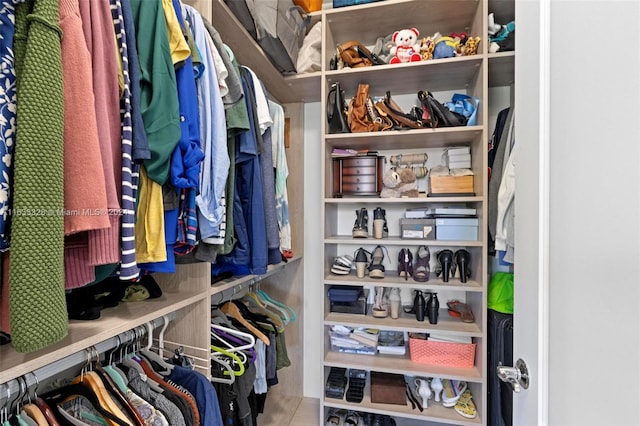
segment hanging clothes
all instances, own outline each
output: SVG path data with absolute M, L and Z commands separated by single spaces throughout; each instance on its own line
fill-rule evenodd
M 229 172 L 230 161 L 227 149 L 226 140 L 227 133 L 224 106 L 220 95 L 219 82 L 213 60 L 213 53 L 209 42 L 210 38 L 199 13 L 192 7 L 184 5 L 193 33 L 196 45 L 203 59 L 204 69 L 200 76 L 196 81 L 201 142 L 201 147 L 205 156 L 202 163 L 199 190 L 196 200 L 198 208 L 198 227 L 201 239 L 220 235 L 220 225 L 223 219 L 225 208 L 221 201 L 224 196 L 225 188 Z
M 109 2 L 92 2 L 80 1 L 80 11 L 85 39 L 92 61 L 93 86 L 95 105 L 95 110 L 100 138 L 101 157 L 106 189 L 108 210 L 99 214 L 106 214 L 110 223 L 110 228 L 89 231 L 88 247 L 89 265 L 94 266 L 120 262 L 120 226 L 121 160 L 120 89 L 118 81 L 118 68 L 115 59 L 117 52 Z
M 67 317 L 64 292 L 64 219 L 61 213 L 64 207 L 63 110 L 63 92 L 59 17 L 57 0 L 40 0 L 36 2 L 29 1 L 18 4 L 16 9 L 15 52 L 19 103 L 17 111 L 17 132 L 14 169 L 14 208 L 18 213 L 50 208 L 54 214 L 16 214 L 12 219 L 12 245 L 9 276 L 10 309 L 13 346 L 19 353 L 39 350 L 60 340 L 67 334 Z
M 0 87 L 3 91 L 3 96 L 0 96 L 0 156 L 1 160 L 0 167 L 0 252 L 8 249 L 10 238 L 9 220 L 12 192 L 12 164 L 16 133 L 16 110 L 17 106 L 16 87 L 16 76 L 14 66 L 14 56 L 13 41 L 15 29 L 15 0 L 5 1 L 0 11 L 0 61 L 3 65 L 4 72 L 0 73 Z
M 132 100 L 130 72 L 131 65 L 129 60 L 128 39 L 131 35 L 126 34 L 124 13 L 120 0 L 110 0 L 113 22 L 123 70 L 123 90 L 120 104 L 121 132 L 122 136 L 121 149 L 122 170 L 121 175 L 122 188 L 121 200 L 122 206 L 120 242 L 121 260 L 119 274 L 121 280 L 129 280 L 136 279 L 139 275 L 139 270 L 136 263 L 135 244 L 135 207 L 139 174 L 139 165 L 133 161 L 133 133 Z
M 232 271 L 234 275 L 261 274 L 266 273 L 268 260 L 267 255 L 267 246 L 266 227 L 262 189 L 262 176 L 260 168 L 258 147 L 256 137 L 255 104 L 253 91 L 251 87 L 249 73 L 241 68 L 241 73 L 246 106 L 251 130 L 240 134 L 236 139 L 236 146 L 235 161 L 236 165 L 235 184 L 235 192 L 233 202 L 234 229 L 237 242 L 229 255 L 219 256 L 216 262 L 216 272 Z
M 148 141 L 152 157 L 144 162 L 149 178 L 161 185 L 167 181 L 169 174 L 170 158 L 180 138 L 180 117 L 174 67 L 170 52 L 164 12 L 160 0 L 130 0 L 133 14 L 141 75 L 141 110 Z
M 269 100 L 269 109 L 272 117 L 273 123 L 271 130 L 273 145 L 273 166 L 275 169 L 275 192 L 276 212 L 279 229 L 280 248 L 283 252 L 292 250 L 291 229 L 288 202 L 287 182 L 288 174 L 288 165 L 286 157 L 284 126 L 285 126 L 284 113 L 282 106 L 273 101 Z

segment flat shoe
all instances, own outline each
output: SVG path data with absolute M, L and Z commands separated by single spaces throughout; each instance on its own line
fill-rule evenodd
M 467 388 L 462 394 L 459 399 L 454 408 L 457 413 L 466 418 L 472 419 L 477 416 L 477 411 L 474 403 L 472 399 L 471 393 Z
M 470 323 L 474 322 L 474 316 L 471 309 L 468 305 L 457 300 L 452 300 L 447 302 L 448 309 L 455 312 L 459 314 L 461 321 L 465 322 Z

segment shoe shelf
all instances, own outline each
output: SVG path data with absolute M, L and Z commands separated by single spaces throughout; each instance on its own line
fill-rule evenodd
M 411 360 L 408 353 L 404 355 L 368 355 L 336 352 L 332 351 L 327 351 L 324 358 L 324 367 L 338 367 L 358 369 L 399 374 L 403 374 L 408 376 L 435 377 L 446 378 L 466 381 L 470 383 L 478 383 L 482 381 L 482 376 L 477 366 L 470 368 L 447 367 L 417 363 Z M 365 395 L 369 395 L 365 391 Z
M 350 236 L 336 236 L 325 237 L 324 241 L 326 244 L 345 244 L 363 246 L 369 245 L 410 246 L 426 245 L 429 246 L 448 246 L 479 247 L 483 246 L 483 241 L 471 241 L 429 240 L 412 240 L 402 239 L 398 236 L 392 236 L 388 238 L 380 239 L 370 239 L 354 238 Z
M 466 323 L 457 318 L 449 316 L 446 309 L 440 309 L 439 312 L 438 324 L 430 324 L 426 318 L 424 322 L 417 321 L 414 314 L 409 314 L 402 311 L 397 319 L 391 319 L 390 317 L 380 318 L 376 318 L 370 315 L 371 309 L 370 304 L 367 316 L 361 315 L 334 313 L 329 312 L 325 314 L 324 324 L 328 326 L 337 325 L 342 325 L 352 327 L 362 327 L 377 328 L 383 330 L 415 332 L 417 333 L 432 332 L 436 332 L 440 334 L 457 335 L 476 337 L 482 337 L 482 331 L 478 323 Z
M 392 415 L 399 426 L 439 424 L 476 425 L 488 424 L 485 399 L 487 376 L 486 368 L 487 216 L 487 147 L 489 111 L 487 88 L 491 85 L 506 84 L 513 72 L 513 53 L 487 54 L 486 22 L 487 3 L 499 9 L 505 0 L 456 0 L 454 7 L 450 0 L 395 0 L 322 11 L 323 31 L 323 57 L 321 113 L 322 160 L 322 252 L 324 256 L 323 286 L 324 386 L 331 366 L 401 374 L 410 377 L 435 377 L 463 380 L 469 383 L 479 415 L 473 419 L 468 419 L 430 399 L 429 408 L 422 412 L 412 406 L 371 403 L 368 379 L 361 404 L 321 396 L 321 412 L 325 414 L 332 408 Z M 396 198 L 361 196 L 333 197 L 333 160 L 331 154 L 334 148 L 369 150 L 387 158 L 386 171 L 390 155 L 427 153 L 426 168 L 439 164 L 444 148 L 462 145 L 470 146 L 475 196 Z M 328 90 L 334 82 L 339 82 L 348 102 L 361 82 L 368 84 L 370 97 L 384 96 L 387 91 L 405 112 L 418 103 L 418 90 L 432 91 L 437 99 L 444 101 L 454 93 L 464 93 L 480 98 L 477 126 L 396 130 L 380 132 L 327 134 L 325 109 Z M 334 325 L 426 333 L 430 332 L 459 337 L 471 337 L 476 345 L 475 364 L 472 368 L 444 367 L 413 362 L 410 357 L 408 343 L 406 355 L 366 355 L 331 351 L 329 328 Z M 465 31 L 471 36 L 481 36 L 477 55 L 351 69 L 329 70 L 328 65 L 337 45 L 349 40 L 356 40 L 369 47 L 373 46 L 379 36 L 389 34 L 398 29 L 416 27 L 420 32 L 419 39 L 439 32 L 443 34 Z M 327 291 L 331 285 L 375 287 L 400 288 L 405 298 L 407 289 L 438 292 L 441 307 L 437 324 L 417 321 L 415 315 L 402 312 L 397 319 L 331 312 Z M 441 240 L 401 239 L 400 219 L 407 208 L 448 206 L 454 204 L 476 208 L 479 223 L 477 240 Z M 347 254 L 354 256 L 359 247 L 371 252 L 379 245 L 385 247 L 382 263 L 385 268 L 384 278 L 357 277 L 354 271 L 347 275 L 337 275 L 329 272 L 336 257 Z M 433 272 L 439 266 L 435 253 L 444 248 L 455 250 L 465 247 L 472 255 L 472 276 L 464 284 L 457 274 L 446 283 Z M 426 283 L 398 276 L 398 256 L 402 248 L 409 248 L 412 253 L 424 244 L 430 248 L 430 279 Z M 465 323 L 447 313 L 446 301 L 454 298 L 470 305 L 475 317 L 474 323 Z M 377 207 L 384 208 L 389 237 L 380 239 L 372 238 L 373 211 Z M 368 238 L 353 238 L 353 214 L 363 208 L 368 210 Z M 419 190 L 423 193 L 429 188 L 425 180 L 419 180 Z M 502 8 L 499 16 L 510 14 L 509 10 Z
M 483 423 L 478 415 L 475 419 L 467 419 L 461 416 L 455 411 L 453 407 L 449 408 L 442 406 L 442 404 L 434 402 L 433 397 L 429 400 L 428 408 L 421 412 L 416 408 L 414 410 L 408 402 L 407 405 L 399 405 L 375 403 L 371 402 L 370 395 L 370 383 L 368 378 L 364 390 L 364 399 L 359 403 L 352 403 L 342 399 L 324 398 L 324 403 L 325 407 L 358 411 L 364 411 L 376 414 L 386 414 L 395 417 L 397 426 L 408 424 L 414 425 L 414 423 L 398 421 L 399 419 L 411 419 L 456 425 L 478 425 Z
M 401 205 L 403 206 L 409 204 L 435 204 L 458 203 L 479 203 L 484 201 L 484 197 L 477 196 L 467 197 L 427 197 L 405 198 L 384 198 L 359 196 L 359 197 L 325 198 L 324 203 L 329 205 L 338 204 L 336 205 L 347 204 L 351 204 L 359 206 L 363 204 L 372 204 L 379 205 L 384 204 Z
M 385 278 L 381 279 L 374 279 L 367 276 L 363 278 L 358 278 L 355 274 L 345 275 L 337 275 L 332 273 L 327 269 L 325 272 L 324 283 L 327 285 L 350 285 L 359 286 L 364 285 L 390 287 L 409 287 L 413 289 L 428 290 L 449 291 L 447 290 L 466 292 L 484 292 L 481 282 L 469 278 L 466 283 L 461 283 L 459 278 L 455 277 L 451 277 L 447 283 L 443 282 L 441 278 L 437 278 L 434 272 L 431 272 L 429 281 L 425 282 L 417 282 L 412 279 L 408 280 L 398 276 L 397 271 L 393 270 L 385 270 Z

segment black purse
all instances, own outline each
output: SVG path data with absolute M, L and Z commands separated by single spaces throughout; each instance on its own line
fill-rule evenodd
M 429 124 L 429 127 L 446 127 L 465 126 L 467 123 L 467 118 L 460 114 L 452 111 L 434 98 L 431 92 L 419 91 L 417 95 L 423 107 L 423 119 Z
M 341 89 L 340 85 L 337 81 L 331 87 L 329 91 L 326 107 L 326 111 L 328 123 L 328 133 L 332 134 L 337 133 L 348 133 L 351 131 L 347 121 L 347 106 L 344 95 L 344 91 Z

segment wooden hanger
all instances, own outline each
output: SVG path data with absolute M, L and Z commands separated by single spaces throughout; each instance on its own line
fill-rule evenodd
M 244 318 L 239 309 L 233 302 L 228 302 L 219 308 L 222 312 L 233 317 L 254 334 L 258 338 L 265 343 L 268 347 L 270 344 L 269 338 L 259 330 L 245 318 Z

